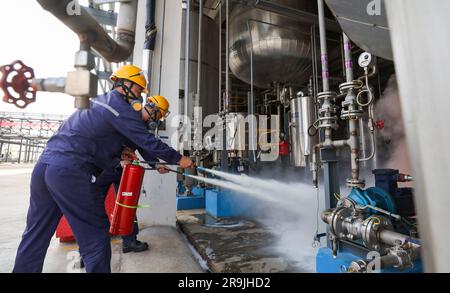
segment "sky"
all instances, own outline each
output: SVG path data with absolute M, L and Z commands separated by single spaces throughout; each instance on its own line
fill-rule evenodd
M 78 36 L 70 30 L 56 18 L 41 7 L 36 0 L 15 0 L 13 1 L 2 1 L 0 11 L 0 65 L 9 64 L 16 60 L 21 60 L 28 66 L 34 68 L 35 78 L 56 77 L 65 77 L 69 71 L 74 70 L 74 63 L 75 53 L 79 48 Z M 56 114 L 70 115 L 74 110 L 74 98 L 65 94 L 38 92 L 36 101 L 23 110 L 0 100 L 0 111 Z M 84 4 L 85 0 L 79 3 Z

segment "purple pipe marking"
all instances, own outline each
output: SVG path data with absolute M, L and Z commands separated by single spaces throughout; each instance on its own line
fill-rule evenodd
M 327 71 L 323 71 L 322 74 L 322 76 L 324 79 L 328 79 L 329 77 L 329 72 Z
M 353 64 L 352 60 L 347 60 L 345 63 L 346 68 L 348 69 L 352 69 L 353 68 Z
M 328 62 L 328 54 L 325 54 L 321 55 L 321 58 L 322 62 Z
M 351 51 L 352 47 L 352 44 L 349 42 L 344 44 L 344 48 L 348 51 Z

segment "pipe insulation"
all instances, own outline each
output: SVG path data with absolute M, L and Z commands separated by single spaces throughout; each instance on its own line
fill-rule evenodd
M 157 29 L 155 22 L 155 20 L 156 0 L 147 0 L 146 4 L 147 18 L 145 28 L 146 29 L 145 38 L 144 49 L 148 50 L 153 51 L 156 43 Z
M 116 40 L 112 39 L 96 20 L 81 6 L 79 10 L 79 15 L 71 15 L 66 11 L 71 4 L 72 0 L 36 0 L 44 9 L 52 14 L 79 36 L 81 40 L 87 40 L 91 47 L 99 53 L 104 58 L 110 62 L 121 62 L 127 60 L 133 52 L 135 41 L 135 36 L 138 0 L 126 2 L 120 2 L 120 8 L 117 23 L 117 35 Z

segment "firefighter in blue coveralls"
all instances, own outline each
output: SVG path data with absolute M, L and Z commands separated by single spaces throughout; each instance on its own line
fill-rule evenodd
M 116 168 L 108 170 L 104 170 L 96 180 L 96 184 L 100 190 L 100 193 L 106 198 L 108 192 L 112 183 L 117 193 L 120 182 L 124 164 L 130 164 L 132 160 L 131 157 L 136 154 L 133 151 L 139 148 L 130 142 L 129 142 L 124 150 L 123 150 L 121 159 L 117 158 L 117 163 Z M 163 96 L 152 96 L 147 99 L 147 103 L 142 110 L 142 120 L 146 123 L 148 131 L 154 131 L 159 125 L 169 114 L 169 103 Z M 148 244 L 137 240 L 137 235 L 139 231 L 137 220 L 135 221 L 132 234 L 122 237 L 122 249 L 123 253 L 134 252 L 141 252 L 148 249 Z M 161 174 L 165 174 L 169 172 L 164 165 L 155 164 L 154 168 Z M 158 160 L 150 154 L 146 154 L 144 150 L 138 150 L 139 152 L 144 154 L 147 161 L 155 162 Z
M 147 154 L 172 164 L 177 164 L 182 168 L 190 168 L 194 163 L 187 157 L 181 156 L 178 152 L 162 142 L 148 131 L 141 118 L 142 102 L 141 94 L 146 90 L 147 82 L 140 69 L 131 65 L 125 65 L 114 72 L 111 78 L 114 82 L 112 91 L 92 99 L 90 109 L 77 111 L 62 124 L 58 131 L 49 141 L 33 170 L 30 189 L 31 195 L 26 228 L 17 252 L 13 272 L 41 272 L 46 253 L 51 239 L 63 214 L 67 219 L 74 233 L 87 272 L 110 273 L 111 249 L 109 231 L 109 221 L 104 208 L 104 198 L 100 196 L 95 181 L 102 171 L 114 168 L 115 158 L 120 157 L 124 146 L 130 141 L 140 149 L 145 160 Z

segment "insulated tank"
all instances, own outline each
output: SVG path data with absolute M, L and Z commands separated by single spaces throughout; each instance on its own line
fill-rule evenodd
M 232 12 L 230 16 L 230 69 L 237 78 L 247 83 L 251 84 L 251 64 L 253 58 L 253 77 L 255 86 L 268 88 L 272 82 L 286 83 L 296 85 L 302 85 L 311 75 L 312 67 L 311 26 L 278 14 L 239 4 Z M 273 2 L 304 11 L 312 11 L 316 1 L 281 0 L 277 0 Z
M 295 167 L 306 167 L 307 165 L 306 156 L 310 155 L 313 147 L 317 140 L 317 137 L 313 137 L 309 135 L 308 131 L 315 121 L 315 111 L 312 97 L 303 96 L 303 93 L 299 93 L 296 98 L 292 99 L 290 102 L 290 131 L 292 162 Z
M 393 60 L 393 54 L 390 35 L 390 29 L 388 23 L 384 0 L 377 1 L 371 0 L 325 0 L 327 5 L 330 9 L 338 21 L 341 27 L 351 40 L 364 50 L 382 58 L 389 60 Z

